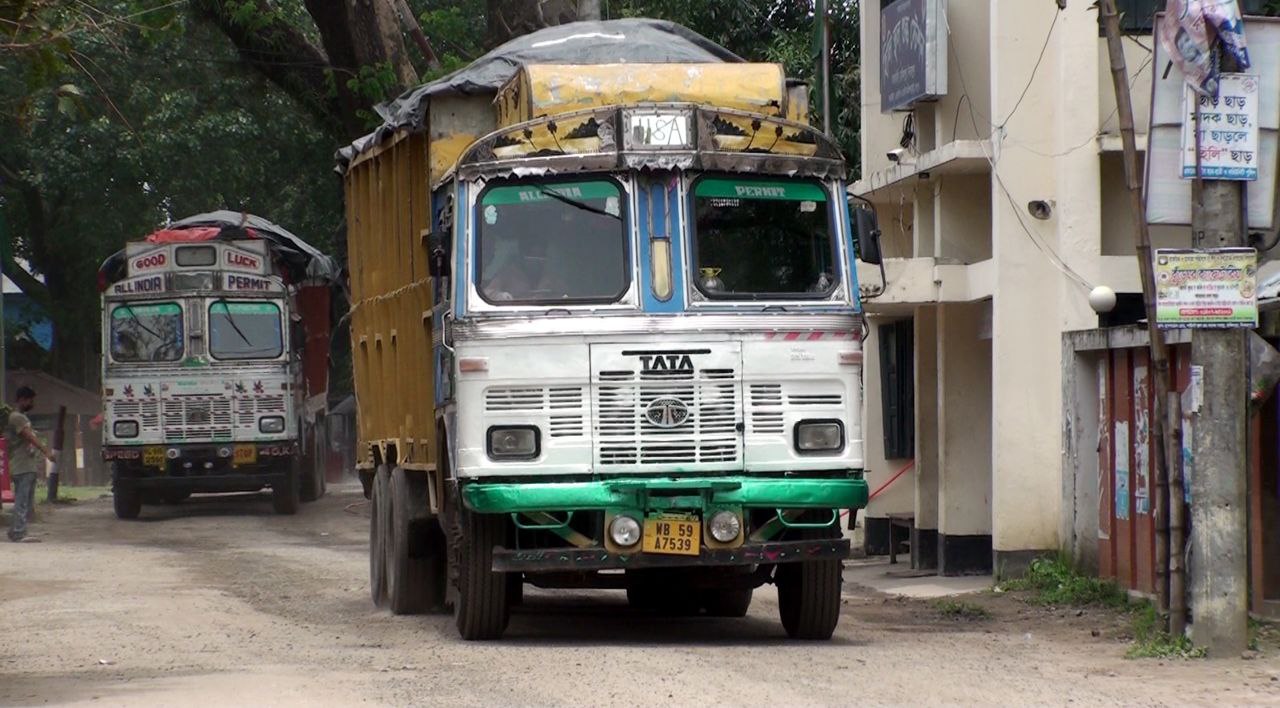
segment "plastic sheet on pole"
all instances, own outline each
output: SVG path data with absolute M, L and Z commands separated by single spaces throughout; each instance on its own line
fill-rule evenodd
M 1159 40 L 1193 89 L 1203 95 L 1217 97 L 1220 68 L 1212 50 L 1215 39 L 1221 40 L 1224 48 L 1235 59 L 1239 70 L 1249 69 L 1251 63 L 1246 42 L 1244 20 L 1237 0 L 1170 0 L 1156 30 Z

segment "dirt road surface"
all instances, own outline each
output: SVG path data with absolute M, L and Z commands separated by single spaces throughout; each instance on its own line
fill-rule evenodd
M 986 593 L 971 599 L 991 612 L 990 619 L 950 620 L 934 602 L 895 599 L 849 585 L 839 632 L 830 643 L 797 643 L 784 639 L 772 589 L 759 590 L 749 617 L 740 620 L 667 618 L 631 611 L 621 592 L 527 592 L 502 643 L 467 643 L 458 639 L 449 616 L 394 617 L 371 606 L 367 589 L 367 508 L 355 485 L 343 485 L 293 518 L 272 515 L 267 497 L 196 497 L 178 506 L 145 507 L 141 522 L 117 522 L 106 499 L 41 510 L 40 544 L 0 544 L 0 705 L 655 705 L 1143 704 L 1280 704 L 1280 659 L 1271 653 L 1254 660 L 1170 661 L 1124 660 L 1126 622 L 1105 611 L 1046 610 L 1010 596 Z

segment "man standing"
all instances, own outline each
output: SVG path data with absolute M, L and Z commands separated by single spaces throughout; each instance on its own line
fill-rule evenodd
M 27 537 L 27 522 L 33 506 L 40 454 L 49 461 L 54 461 L 54 454 L 36 435 L 26 414 L 34 407 L 35 392 L 29 387 L 23 386 L 16 391 L 17 410 L 12 411 L 5 425 L 4 433 L 9 454 L 9 467 L 14 490 L 14 505 L 8 537 L 12 542 L 33 542 L 39 540 Z

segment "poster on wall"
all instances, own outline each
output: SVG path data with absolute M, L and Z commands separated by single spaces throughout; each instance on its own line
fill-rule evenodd
M 1257 251 L 1250 248 L 1226 248 L 1222 249 L 1156 249 L 1155 262 L 1157 325 L 1162 328 L 1256 328 L 1258 321 L 1257 288 Z
M 1198 173 L 1204 179 L 1250 181 L 1257 180 L 1260 162 L 1258 116 L 1260 79 L 1256 76 L 1243 74 L 1223 74 L 1219 83 L 1219 93 L 1216 97 L 1199 94 L 1188 85 L 1185 90 L 1182 141 L 1183 158 L 1182 175 L 1183 179 L 1194 179 Z M 1198 142 L 1195 128 L 1199 122 Z
M 1115 425 L 1114 496 L 1114 517 L 1120 520 L 1128 520 L 1130 516 L 1130 444 L 1129 425 L 1127 421 L 1117 421 Z

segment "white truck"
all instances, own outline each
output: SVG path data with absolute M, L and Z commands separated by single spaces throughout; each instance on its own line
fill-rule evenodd
M 137 518 L 144 503 L 176 503 L 193 493 L 271 490 L 275 510 L 282 514 L 296 513 L 300 501 L 313 501 L 325 493 L 323 431 L 326 410 L 332 291 L 337 272 L 331 260 L 289 232 L 259 217 L 216 211 L 176 222 L 123 249 L 105 262 L 98 273 L 103 305 L 103 456 L 111 467 L 115 514 L 122 519 Z

